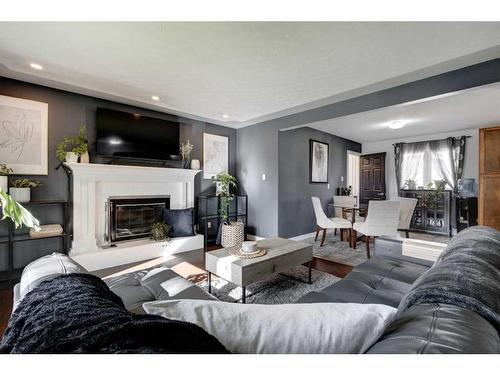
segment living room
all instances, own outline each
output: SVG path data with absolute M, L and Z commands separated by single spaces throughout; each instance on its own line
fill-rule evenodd
M 136 354 L 290 354 L 323 354 L 500 354 L 500 283 L 500 22 L 426 22 L 367 22 L 331 20 L 226 22 L 197 22 L 188 18 L 153 22 L 67 22 L 27 22 L 14 14 L 13 19 L 0 21 L 0 209 L 0 353 L 43 354 Z

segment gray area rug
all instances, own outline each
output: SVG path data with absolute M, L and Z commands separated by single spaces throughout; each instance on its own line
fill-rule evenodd
M 252 284 L 247 287 L 247 292 L 246 303 L 269 304 L 285 304 L 294 302 L 304 295 L 312 291 L 318 291 L 340 280 L 340 278 L 330 274 L 312 269 L 312 284 L 306 283 L 308 276 L 308 269 L 304 266 L 296 266 L 284 272 L 273 275 L 261 281 Z M 232 302 L 241 302 L 241 288 L 212 274 L 212 294 L 221 301 Z M 208 285 L 206 279 L 196 284 L 208 292 Z
M 366 246 L 364 242 L 358 242 L 356 249 L 349 247 L 349 243 L 346 241 L 341 242 L 338 234 L 334 237 L 333 232 L 329 233 L 327 231 L 327 235 L 324 246 L 320 247 L 321 241 L 321 234 L 318 238 L 318 241 L 314 241 L 314 237 L 309 238 L 302 241 L 313 245 L 313 253 L 314 257 L 320 258 L 339 263 L 351 266 L 356 266 L 364 262 L 368 259 L 366 253 Z M 373 247 L 372 243 L 369 247 Z M 371 252 L 372 256 L 373 252 Z
M 341 242 L 340 240 L 339 233 L 336 237 L 331 230 L 327 235 L 324 246 L 320 247 L 321 239 L 321 233 L 316 242 L 313 237 L 301 241 L 314 245 L 313 246 L 313 255 L 316 257 L 343 264 L 352 266 L 356 266 L 364 262 L 368 259 L 366 253 L 366 245 L 364 242 L 358 241 L 356 249 L 350 248 L 347 241 Z M 420 233 L 410 233 L 410 238 L 443 243 L 448 243 L 451 238 L 444 236 L 435 235 Z M 374 244 L 370 242 L 371 254 L 373 257 L 373 250 Z

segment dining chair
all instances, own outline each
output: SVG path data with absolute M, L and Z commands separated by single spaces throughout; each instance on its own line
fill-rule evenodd
M 411 222 L 412 217 L 417 203 L 417 199 L 413 198 L 408 198 L 400 197 L 395 200 L 400 201 L 399 222 L 398 227 L 398 231 L 404 231 L 406 238 L 409 238 L 409 230 Z
M 384 235 L 387 236 L 398 236 L 397 232 L 399 220 L 400 201 L 370 200 L 368 206 L 368 211 L 367 216 L 364 222 L 355 222 L 353 225 L 353 230 L 365 236 L 367 257 L 370 258 L 370 251 L 369 246 L 370 238 Z M 354 233 L 352 243 L 353 248 L 356 248 L 356 243 L 357 235 Z
M 321 245 L 320 246 L 324 245 L 326 234 L 327 229 L 340 229 L 340 238 L 343 242 L 343 231 L 348 230 L 348 234 L 350 239 L 350 232 L 352 225 L 350 221 L 346 219 L 336 217 L 332 218 L 328 218 L 324 211 L 319 198 L 317 197 L 311 197 L 313 205 L 315 215 L 316 219 L 316 234 L 315 241 L 317 241 L 320 230 L 323 230 Z

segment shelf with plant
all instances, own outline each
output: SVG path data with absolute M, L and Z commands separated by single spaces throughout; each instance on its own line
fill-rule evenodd
M 8 176 L 12 174 L 13 170 L 6 164 L 0 164 L 0 190 L 5 191 L 9 190 L 8 189 Z
M 42 184 L 41 182 L 36 180 L 32 180 L 24 178 L 25 179 L 21 179 L 11 180 L 11 186 L 9 190 L 10 195 L 17 201 L 25 203 L 31 201 L 31 189 L 41 186 Z

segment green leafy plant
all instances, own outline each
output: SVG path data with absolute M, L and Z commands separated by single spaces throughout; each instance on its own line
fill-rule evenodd
M 432 209 L 436 208 L 440 200 L 442 199 L 444 190 L 445 190 L 446 182 L 445 180 L 439 180 L 441 181 L 436 181 L 436 187 L 437 188 L 433 189 L 433 183 L 429 182 L 426 188 L 432 191 L 427 192 L 426 196 L 425 205 L 428 208 L 432 208 Z
M 42 185 L 43 184 L 39 181 L 26 179 L 19 179 L 15 180 L 12 180 L 11 183 L 12 187 L 19 188 L 35 188 Z
M 213 177 L 212 176 L 212 181 L 220 185 L 221 189 L 218 194 L 219 198 L 219 213 L 222 217 L 224 222 L 228 222 L 228 206 L 235 196 L 230 191 L 231 187 L 238 188 L 236 183 L 237 179 L 233 176 L 225 172 Z
M 0 176 L 7 176 L 11 174 L 12 174 L 13 170 L 6 164 L 0 164 Z
M 59 142 L 56 148 L 56 157 L 61 161 L 65 161 L 66 157 L 66 152 L 73 152 L 79 156 L 83 154 L 88 151 L 88 146 L 86 138 L 86 131 L 85 126 L 81 125 L 78 136 L 72 136 L 64 137 L 61 142 Z
M 25 225 L 27 227 L 32 228 L 36 230 L 40 230 L 39 221 L 27 210 L 20 204 L 13 199 L 10 195 L 3 191 L 0 191 L 0 203 L 2 214 L 2 220 L 9 218 L 14 222 L 15 228 L 23 227 L 21 226 Z
M 171 226 L 167 224 L 159 222 L 157 223 L 152 224 L 150 231 L 150 238 L 155 241 L 168 241 L 169 239 L 168 234 L 170 230 Z

